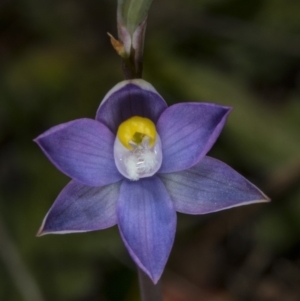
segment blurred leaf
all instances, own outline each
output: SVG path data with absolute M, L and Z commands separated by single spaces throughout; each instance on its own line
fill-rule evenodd
M 227 138 L 227 143 L 232 145 L 234 149 L 247 159 L 263 169 L 268 169 L 284 162 L 291 157 L 297 157 L 300 149 L 300 143 L 298 131 L 299 128 L 292 125 L 299 125 L 300 107 L 300 101 L 292 101 L 290 106 L 283 107 L 279 110 L 265 105 L 247 90 L 246 85 L 233 75 L 227 74 L 209 66 L 199 62 L 197 66 L 192 63 L 183 60 L 178 57 L 170 55 L 170 50 L 160 46 L 160 52 L 152 52 L 152 65 L 154 69 L 159 67 L 160 75 L 163 80 L 171 83 L 181 95 L 185 95 L 185 99 L 194 100 L 199 100 L 218 103 L 225 105 L 233 106 L 234 109 L 231 114 L 225 127 L 225 132 L 231 133 Z M 294 112 L 290 115 L 292 107 Z

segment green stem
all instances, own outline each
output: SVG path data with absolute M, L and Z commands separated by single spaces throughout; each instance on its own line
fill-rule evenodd
M 138 269 L 139 279 L 140 292 L 141 296 L 141 301 L 163 301 L 161 289 L 161 285 L 160 280 L 155 286 L 152 281 L 142 270 Z

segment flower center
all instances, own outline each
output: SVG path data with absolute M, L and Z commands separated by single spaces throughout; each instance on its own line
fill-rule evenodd
M 156 173 L 162 164 L 162 158 L 161 141 L 154 124 L 151 120 L 139 116 L 135 116 L 126 120 L 119 126 L 114 145 L 114 156 L 116 167 L 122 175 L 131 180 L 137 180 L 144 177 L 149 177 Z

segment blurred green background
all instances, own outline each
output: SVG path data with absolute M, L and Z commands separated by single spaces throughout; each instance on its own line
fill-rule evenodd
M 179 214 L 176 241 L 163 277 L 164 301 L 231 301 L 235 300 L 290 301 L 300 300 L 300 43 L 300 1 L 294 0 L 154 0 L 150 12 L 145 46 L 144 79 L 152 83 L 170 105 L 175 102 L 203 100 L 233 106 L 233 111 L 223 132 L 210 154 L 228 163 L 263 190 L 273 201 L 269 204 L 259 204 L 202 216 L 191 216 Z M 116 35 L 116 0 L 1 0 L 0 7 L 0 301 L 40 301 L 44 300 L 91 301 L 139 301 L 138 286 L 134 266 L 123 245 L 116 227 L 95 233 L 34 237 L 44 216 L 58 194 L 69 179 L 56 170 L 32 141 L 38 135 L 54 125 L 81 117 L 93 117 L 102 98 L 109 89 L 123 78 L 119 59 L 112 49 L 106 31 Z

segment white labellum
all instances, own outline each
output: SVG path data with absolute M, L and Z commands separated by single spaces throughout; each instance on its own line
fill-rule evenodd
M 159 136 L 157 133 L 155 144 L 151 147 L 149 144 L 150 140 L 149 137 L 145 136 L 140 144 L 136 144 L 133 142 L 130 143 L 133 149 L 131 150 L 127 149 L 119 140 L 117 136 L 114 145 L 114 157 L 116 166 L 119 172 L 125 177 L 131 180 L 137 180 L 145 177 L 149 177 L 155 174 L 159 169 L 162 163 L 162 156 L 161 141 Z

